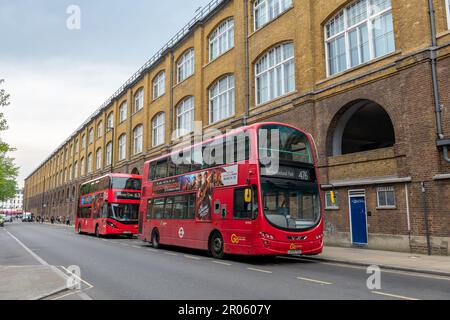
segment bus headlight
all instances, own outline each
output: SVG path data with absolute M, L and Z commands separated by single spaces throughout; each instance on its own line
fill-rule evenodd
M 117 226 L 111 222 L 109 221 L 107 221 L 107 225 L 113 228 L 117 229 Z
M 264 232 L 260 232 L 260 237 L 264 239 L 274 240 L 274 237 L 270 234 Z

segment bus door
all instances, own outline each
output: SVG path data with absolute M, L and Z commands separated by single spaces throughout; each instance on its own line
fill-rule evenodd
M 257 188 L 254 186 L 246 186 L 244 187 L 238 187 L 233 189 L 232 216 L 232 221 L 230 231 L 231 234 L 229 239 L 224 241 L 230 243 L 233 245 L 241 245 L 248 246 L 252 244 L 254 240 L 254 234 L 253 230 L 255 229 L 256 220 L 258 213 L 258 205 Z

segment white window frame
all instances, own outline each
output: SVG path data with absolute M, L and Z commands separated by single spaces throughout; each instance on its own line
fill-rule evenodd
M 83 157 L 80 161 L 80 177 L 84 177 L 86 172 L 85 162 L 85 158 Z
M 102 150 L 100 147 L 98 150 L 97 148 L 96 155 L 96 164 L 95 169 L 98 170 L 102 169 Z
M 234 75 L 229 74 L 224 76 L 218 80 L 210 87 L 209 92 L 209 124 L 211 124 L 219 122 L 234 115 L 235 113 L 235 84 Z M 225 81 L 225 86 L 221 92 L 221 87 Z M 214 111 L 218 111 L 220 116 L 215 115 Z M 213 107 L 215 103 L 217 106 Z
M 87 171 L 88 175 L 92 173 L 93 167 L 93 160 L 92 153 L 89 153 L 88 157 L 87 158 Z
M 331 191 L 328 191 L 324 193 L 325 200 L 324 198 L 325 205 L 325 209 L 328 210 L 338 210 L 339 208 L 339 201 L 338 192 L 335 191 L 335 202 L 334 206 L 331 202 Z M 328 202 L 328 201 L 328 196 L 330 200 L 330 202 Z
M 165 93 L 165 70 L 159 72 L 157 76 L 154 78 L 153 83 L 153 100 L 155 100 L 164 95 Z
M 133 131 L 133 155 L 136 155 L 142 153 L 143 149 L 143 125 L 137 125 Z
M 450 29 L 450 0 L 446 0 L 446 9 L 447 23 L 447 27 L 449 31 Z
M 209 38 L 209 60 L 210 62 L 216 59 L 234 47 L 234 20 L 232 16 L 221 23 L 211 34 Z M 214 49 L 217 47 L 217 50 Z
M 110 112 L 108 115 L 107 120 L 107 126 L 106 131 L 109 132 L 111 127 L 112 129 L 114 126 L 114 112 Z
M 111 140 L 108 144 L 107 142 L 106 149 L 106 165 L 109 166 L 112 164 L 112 144 Z
M 253 22 L 254 32 L 262 28 L 269 23 L 285 12 L 289 9 L 293 7 L 293 0 L 255 0 L 253 3 Z M 264 7 L 266 20 L 263 22 L 258 24 L 257 15 L 257 10 Z M 277 4 L 280 12 L 273 12 L 271 18 L 270 5 L 272 2 L 274 8 Z
M 254 67 L 255 77 L 255 95 L 256 105 L 260 105 L 274 100 L 282 96 L 290 93 L 295 91 L 296 87 L 295 78 L 295 50 L 293 42 L 287 42 L 278 45 L 267 50 L 265 54 L 256 62 Z M 258 79 L 262 77 L 267 76 L 268 85 L 268 89 L 267 100 L 259 101 L 258 91 L 259 91 Z M 294 79 L 293 88 L 289 92 L 286 86 L 286 80 L 285 67 L 292 63 L 293 67 L 293 75 Z M 275 55 L 278 48 L 281 48 L 282 56 L 281 61 L 276 64 L 272 66 L 268 66 L 270 60 L 271 54 Z M 292 48 L 292 56 L 288 58 L 284 57 L 285 52 L 284 47 L 291 44 Z M 280 82 L 278 78 L 278 74 L 276 72 L 277 68 L 281 68 L 281 94 L 277 96 L 276 92 L 279 91 L 277 86 Z M 258 73 L 258 66 L 263 60 L 264 59 L 268 60 L 266 69 Z M 271 80 L 273 80 L 274 87 L 273 88 L 273 93 L 270 87 Z
M 123 134 L 119 137 L 118 142 L 118 151 L 119 161 L 125 160 L 126 158 L 126 134 Z
M 152 121 L 152 146 L 155 147 L 161 145 L 165 143 L 165 112 L 161 112 L 155 116 Z
M 74 179 L 77 179 L 78 177 L 78 163 L 79 162 L 75 161 L 74 166 Z
M 390 13 L 393 20 L 392 1 L 390 7 L 387 8 L 373 14 L 372 11 L 372 7 L 371 2 L 374 0 L 366 0 L 367 9 L 367 17 L 364 19 L 348 27 L 348 9 L 360 0 L 354 0 L 330 19 L 327 23 L 324 28 L 326 71 L 328 77 L 348 71 L 361 65 L 395 52 L 395 36 L 393 40 L 393 50 L 377 57 L 376 54 L 373 31 L 373 23 L 378 19 Z M 329 60 L 330 56 L 328 44 L 341 37 L 344 36 L 346 63 L 345 69 L 331 73 L 330 62 Z M 368 31 L 368 36 L 369 56 L 368 60 L 363 62 L 361 55 L 360 27 L 364 25 L 366 24 Z M 349 33 L 357 29 L 358 57 L 359 63 L 351 67 L 351 58 Z M 328 38 L 327 29 L 328 25 L 336 19 L 339 15 L 343 15 L 343 30 L 329 37 Z
M 378 187 L 377 190 L 377 208 L 382 209 L 386 209 L 384 208 L 391 209 L 396 208 L 396 201 L 395 188 L 392 186 L 389 186 L 385 187 Z M 386 203 L 387 201 L 387 194 L 388 192 L 392 192 L 393 193 L 393 197 L 394 203 L 392 204 L 380 204 L 380 193 L 383 192 L 384 192 L 386 197 Z
M 123 123 L 127 118 L 127 113 L 128 105 L 127 101 L 123 101 L 119 108 L 119 123 Z
M 97 138 L 101 138 L 103 134 L 103 123 L 101 120 L 98 124 L 97 129 Z
M 134 113 L 136 113 L 143 109 L 144 105 L 144 88 L 139 88 L 141 89 L 138 89 L 134 96 Z
M 88 137 L 88 141 L 89 145 L 93 143 L 94 141 L 94 129 L 92 128 L 89 129 Z
M 195 104 L 193 95 L 185 98 L 177 105 L 176 110 L 176 133 L 177 137 L 182 137 L 180 136 L 186 135 L 193 132 L 194 128 Z M 187 123 L 188 119 L 184 119 L 189 116 L 191 119 L 190 127 L 182 127 L 182 124 Z
M 177 83 L 181 83 L 182 82 L 195 73 L 195 53 L 194 48 L 190 48 L 181 56 L 177 63 Z

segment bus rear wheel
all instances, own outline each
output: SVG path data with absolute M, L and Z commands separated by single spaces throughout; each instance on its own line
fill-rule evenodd
M 151 240 L 153 248 L 158 249 L 160 248 L 159 237 L 159 233 L 155 228 L 152 233 Z
M 214 232 L 210 238 L 209 245 L 209 252 L 211 256 L 217 259 L 222 259 L 224 256 L 224 243 L 222 235 L 218 232 Z
M 78 224 L 78 226 L 77 230 L 78 234 L 82 234 L 81 228 L 81 224 Z
M 100 226 L 96 225 L 95 232 L 95 236 L 98 238 L 100 238 L 99 227 Z

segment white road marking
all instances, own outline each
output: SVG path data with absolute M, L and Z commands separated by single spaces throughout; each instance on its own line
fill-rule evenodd
M 214 260 L 210 262 L 222 265 L 230 266 L 233 264 L 229 263 L 228 263 L 220 261 L 214 261 Z
M 140 249 L 143 248 L 135 245 L 133 245 L 131 247 Z
M 298 280 L 300 280 L 316 283 L 323 285 L 332 285 L 332 283 L 318 280 L 306 278 L 301 277 L 297 277 Z
M 189 255 L 184 255 L 185 258 L 196 260 L 201 260 L 201 258 Z
M 148 250 L 146 251 L 154 252 L 154 253 L 158 252 L 158 250 L 149 248 L 145 250 Z
M 384 296 L 386 296 L 399 299 L 406 300 L 419 300 L 421 299 L 414 298 L 403 296 L 391 294 L 378 291 L 372 291 L 372 293 Z
M 94 287 L 93 285 L 86 281 L 81 278 L 75 274 L 71 273 L 68 269 L 63 266 L 60 267 L 63 268 L 69 275 L 74 277 L 88 286 L 90 287 L 87 289 L 90 289 Z
M 172 256 L 177 256 L 177 254 L 169 252 L 164 252 L 164 254 Z
M 265 273 L 271 274 L 274 272 L 266 270 L 265 270 L 254 268 L 247 268 L 248 270 L 253 271 Z

